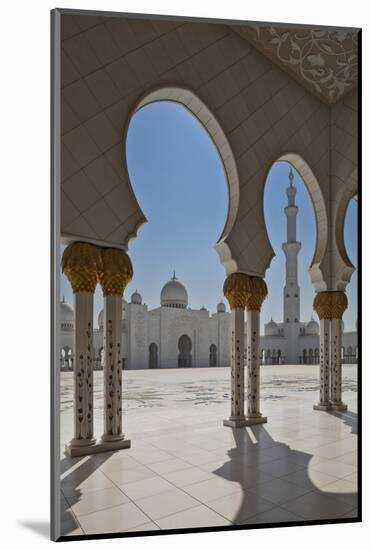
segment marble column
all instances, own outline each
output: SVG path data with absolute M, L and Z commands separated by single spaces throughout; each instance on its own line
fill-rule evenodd
M 66 453 L 72 456 L 88 454 L 96 441 L 94 434 L 93 371 L 93 298 L 101 266 L 100 249 L 88 243 L 77 242 L 71 244 L 65 249 L 62 260 L 62 269 L 71 284 L 74 294 L 74 310 L 75 314 L 74 335 L 74 437 L 66 448 Z
M 330 393 L 330 327 L 330 320 L 320 318 L 320 394 L 319 403 L 313 406 L 314 410 L 329 410 L 332 408 L 329 397 Z
M 340 291 L 327 291 L 316 294 L 313 306 L 319 317 L 320 321 L 320 400 L 318 404 L 314 406 L 314 410 L 346 410 L 346 406 L 342 401 L 341 394 L 342 376 L 341 353 L 342 327 L 342 316 L 347 306 L 347 299 L 345 293 Z
M 125 439 L 122 429 L 122 358 L 121 349 L 122 327 L 122 301 L 124 289 L 132 278 L 133 272 L 130 259 L 126 253 L 119 249 L 107 248 L 102 250 L 102 269 L 100 279 L 104 297 L 104 352 L 105 356 L 104 375 L 104 433 L 101 440 L 111 449 L 125 448 L 130 446 L 130 441 Z
M 246 306 L 247 312 L 247 419 L 248 425 L 252 425 L 267 422 L 267 417 L 264 417 L 260 411 L 260 312 L 262 304 L 267 295 L 267 288 L 263 279 L 258 277 L 250 277 L 250 295 L 247 300 Z
M 343 411 L 347 411 L 347 405 L 342 402 L 342 360 L 341 356 L 342 340 L 342 316 L 348 305 L 346 294 L 340 291 L 332 292 L 332 314 L 330 334 L 331 334 L 331 375 L 330 398 L 334 410 Z
M 247 425 L 245 413 L 245 378 L 244 355 L 245 348 L 244 341 L 244 313 L 246 305 L 248 285 L 248 276 L 240 273 L 235 273 L 228 276 L 224 284 L 223 290 L 225 295 L 229 302 L 231 309 L 231 369 L 230 373 L 231 379 L 231 414 L 229 418 L 224 420 L 224 425 L 229 427 L 236 428 L 242 427 Z

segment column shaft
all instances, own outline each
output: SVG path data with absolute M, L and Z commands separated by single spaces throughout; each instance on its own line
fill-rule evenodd
M 75 351 L 74 374 L 74 438 L 71 442 L 71 446 L 76 446 L 93 445 L 97 439 L 94 438 L 93 415 L 94 408 L 93 405 L 93 294 L 88 292 L 76 292 L 74 295 L 75 319 L 74 346 Z
M 229 419 L 224 420 L 224 425 L 234 428 L 242 427 L 246 425 L 245 408 L 245 380 L 244 357 L 244 309 L 236 308 L 232 308 L 231 311 L 231 396 L 231 414 Z
M 231 313 L 232 328 L 231 335 L 232 340 L 231 375 L 231 415 L 230 420 L 242 420 L 245 418 L 244 409 L 245 409 L 244 402 L 245 380 L 244 365 L 244 309 L 233 309 Z
M 342 361 L 341 357 L 342 337 L 342 319 L 332 319 L 331 322 L 331 386 L 330 397 L 333 407 L 339 410 L 346 410 L 347 406 L 342 401 Z
M 260 311 L 252 310 L 247 312 L 247 389 L 247 417 L 250 423 L 254 423 L 254 419 L 260 423 L 267 420 L 263 418 L 260 409 L 260 325 Z
M 104 297 L 104 345 L 105 355 L 104 378 L 104 395 L 105 399 L 104 414 L 104 434 L 101 439 L 104 441 L 115 441 L 124 439 L 122 432 L 122 371 L 121 348 L 122 326 L 122 297 L 115 295 L 109 295 Z
M 331 405 L 329 397 L 330 395 L 330 362 L 331 358 L 330 349 L 330 320 L 326 319 L 320 319 L 320 399 L 318 405 L 313 406 L 315 410 L 327 410 L 331 409 Z

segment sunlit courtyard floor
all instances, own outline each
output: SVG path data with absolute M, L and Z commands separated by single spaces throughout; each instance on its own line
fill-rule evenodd
M 357 374 L 355 365 L 343 366 L 343 400 L 349 407 L 346 413 L 327 413 L 312 410 L 319 397 L 319 366 L 267 366 L 261 368 L 261 410 L 268 418 L 268 424 L 235 430 L 223 426 L 223 419 L 229 417 L 229 369 L 225 368 L 124 371 L 124 430 L 127 438 L 131 439 L 131 448 L 114 453 L 105 453 L 74 459 L 63 456 L 64 444 L 72 438 L 73 416 L 72 373 L 61 373 L 61 424 L 62 532 L 66 535 L 204 527 L 224 525 L 304 521 L 355 517 L 357 513 L 356 475 L 357 465 Z M 95 432 L 98 437 L 103 431 L 103 389 L 102 372 L 95 372 Z

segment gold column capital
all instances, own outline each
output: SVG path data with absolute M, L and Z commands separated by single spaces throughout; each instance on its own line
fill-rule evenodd
M 67 277 L 72 287 L 74 293 L 83 291 L 91 293 L 94 293 L 102 266 L 100 248 L 89 243 L 81 242 L 75 242 L 68 245 L 64 251 L 62 258 L 62 271 Z
M 99 278 L 102 288 L 104 296 L 122 296 L 127 285 L 131 280 L 133 276 L 133 269 L 131 261 L 128 255 L 123 250 L 114 248 L 101 248 L 102 270 Z
M 326 291 L 324 292 L 317 293 L 314 299 L 313 306 L 318 315 L 320 319 L 329 320 L 338 319 L 342 319 L 343 313 L 347 309 L 348 303 L 347 297 L 344 291 Z
M 265 282 L 262 278 L 241 273 L 233 273 L 227 277 L 224 283 L 223 291 L 230 305 L 231 309 L 245 309 L 259 311 L 263 302 L 267 295 L 267 287 Z

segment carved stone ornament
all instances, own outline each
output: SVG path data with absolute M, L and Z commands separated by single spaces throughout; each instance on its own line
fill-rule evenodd
M 100 248 L 92 244 L 81 242 L 77 242 L 69 244 L 64 251 L 62 259 L 62 269 L 69 281 L 72 287 L 74 293 L 83 291 L 91 293 L 94 293 L 102 267 Z
M 111 295 L 122 296 L 125 288 L 131 280 L 133 276 L 133 269 L 131 261 L 128 255 L 123 250 L 112 248 L 103 248 L 101 252 L 102 264 L 102 269 L 99 280 L 102 287 L 103 293 L 106 296 Z
M 231 309 L 245 309 L 259 311 L 263 302 L 267 295 L 267 287 L 265 282 L 262 278 L 240 273 L 233 273 L 227 277 L 224 284 L 223 291 L 230 305 Z
M 313 306 L 318 315 L 320 319 L 330 320 L 337 319 L 342 319 L 343 312 L 347 309 L 348 303 L 347 297 L 345 293 L 341 291 L 329 291 L 316 294 L 313 304 Z
M 333 104 L 354 87 L 357 81 L 358 69 L 358 62 L 357 31 L 341 30 L 330 31 L 322 29 L 313 30 L 305 29 L 284 28 L 277 26 L 255 26 L 233 26 L 234 30 L 253 44 L 263 53 L 321 99 L 328 104 Z

